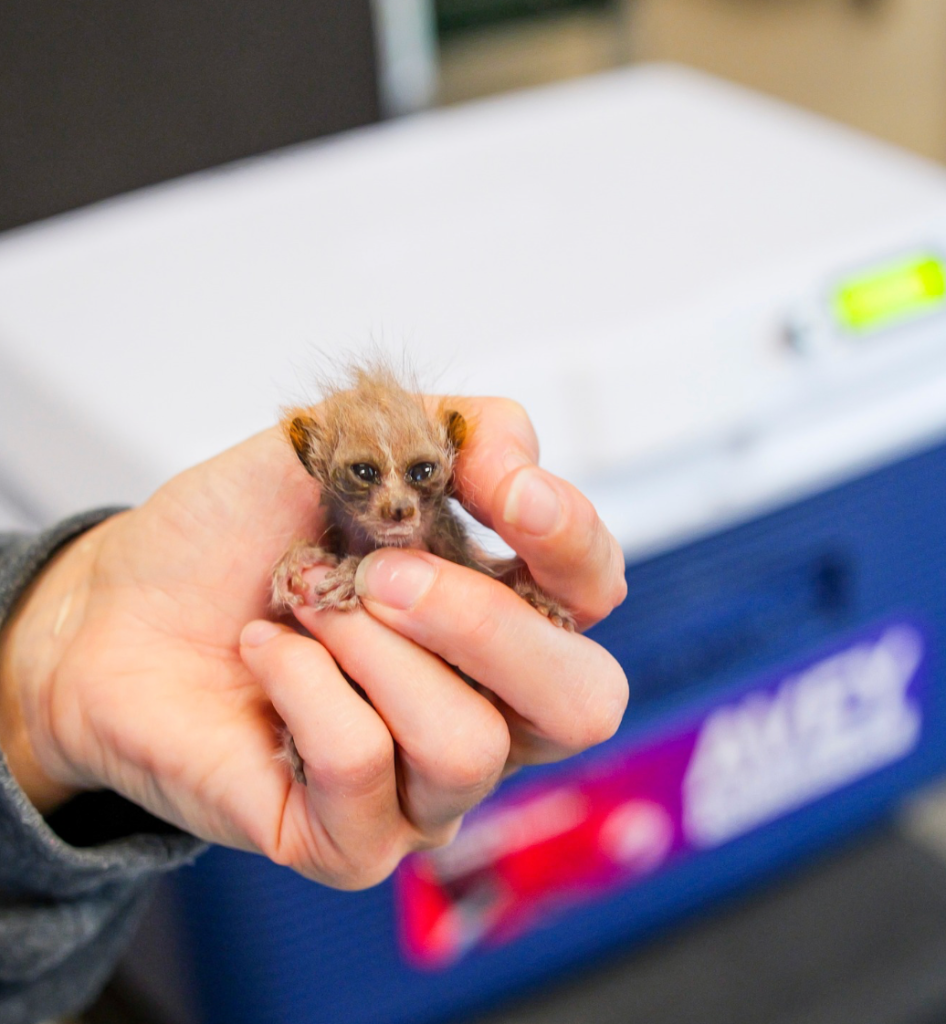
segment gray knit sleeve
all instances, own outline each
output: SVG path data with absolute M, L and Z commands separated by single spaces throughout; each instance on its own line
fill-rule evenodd
M 152 882 L 161 873 L 191 860 L 203 849 L 203 844 L 112 793 L 88 793 L 74 799 L 44 819 L 15 783 L 0 751 L 0 1024 L 30 1024 L 71 1012 L 88 1003 L 106 981 L 147 900 Z M 118 510 L 106 509 L 72 518 L 35 537 L 0 533 L 0 627 L 34 577 L 63 544 Z

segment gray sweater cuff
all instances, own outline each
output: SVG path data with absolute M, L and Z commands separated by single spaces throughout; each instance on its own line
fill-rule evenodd
M 0 851 L 0 887 L 14 882 L 21 887 L 55 897 L 73 897 L 118 877 L 128 880 L 191 860 L 204 844 L 151 816 L 113 794 L 86 794 L 75 799 L 82 802 L 82 816 L 91 827 L 77 828 L 76 815 L 56 812 L 46 821 L 32 805 L 12 777 L 0 751 Z M 0 535 L 0 626 L 41 569 L 67 542 L 118 512 L 120 508 L 106 508 L 75 516 L 34 537 Z M 50 827 L 61 821 L 66 838 L 78 837 L 74 846 Z M 94 832 L 97 826 L 104 842 L 96 846 Z M 131 834 L 132 827 L 148 829 L 140 834 Z M 9 852 L 18 851 L 15 867 Z M 123 816 L 128 818 L 129 827 L 123 827 Z
M 18 786 L 0 752 L 0 1024 L 24 1024 L 70 1010 L 88 1001 L 105 981 L 138 918 L 155 876 L 192 860 L 205 845 L 110 792 L 81 794 L 44 819 Z M 35 537 L 0 535 L 0 626 L 41 569 L 65 543 L 120 510 L 105 509 L 72 518 Z
M 37 535 L 0 533 L 0 626 L 4 622 L 19 599 L 46 563 L 68 542 L 123 509 L 118 506 L 91 511 L 74 516 Z

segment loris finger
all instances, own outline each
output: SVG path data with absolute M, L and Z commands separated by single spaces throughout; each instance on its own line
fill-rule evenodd
M 305 602 L 310 596 L 303 577 L 305 571 L 316 565 L 335 566 L 339 563 L 337 557 L 320 545 L 304 540 L 296 540 L 274 568 L 272 580 L 272 606 L 275 611 L 283 612 Z

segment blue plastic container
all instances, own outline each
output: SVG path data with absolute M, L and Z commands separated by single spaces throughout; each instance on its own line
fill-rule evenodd
M 591 634 L 618 657 L 631 678 L 632 698 L 622 729 L 609 743 L 561 765 L 521 772 L 464 825 L 466 867 L 455 854 L 408 864 L 392 880 L 368 892 L 349 894 L 326 890 L 254 856 L 215 849 L 180 875 L 209 1024 L 433 1024 L 479 1010 L 622 946 L 723 895 L 734 893 L 865 825 L 946 766 L 943 659 L 946 642 L 946 447 L 942 445 L 627 569 L 628 600 Z M 510 821 L 522 827 L 497 854 L 495 841 Z M 475 827 L 494 841 L 477 847 Z

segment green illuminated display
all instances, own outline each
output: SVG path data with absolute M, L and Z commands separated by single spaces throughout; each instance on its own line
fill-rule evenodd
M 931 311 L 943 305 L 946 298 L 946 268 L 940 257 L 924 254 L 877 268 L 843 282 L 834 293 L 833 304 L 835 315 L 843 327 L 860 332 L 868 331 L 914 315 Z

